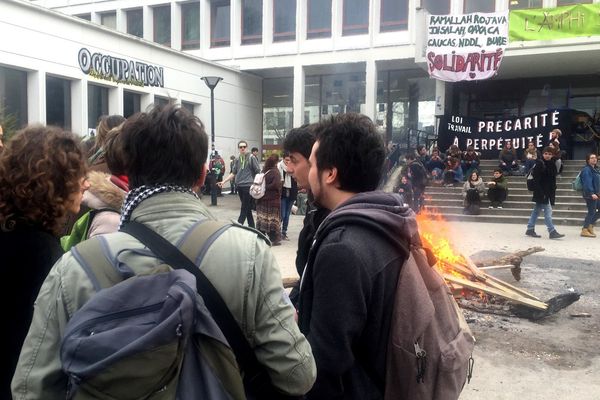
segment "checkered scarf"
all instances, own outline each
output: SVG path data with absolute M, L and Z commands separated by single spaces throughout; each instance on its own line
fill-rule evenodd
M 175 185 L 164 184 L 162 185 L 152 185 L 154 186 L 143 185 L 132 190 L 128 194 L 122 206 L 119 229 L 127 222 L 130 220 L 133 210 L 143 201 L 157 194 L 167 192 L 176 192 L 187 193 L 194 196 L 198 199 L 198 195 L 189 188 Z

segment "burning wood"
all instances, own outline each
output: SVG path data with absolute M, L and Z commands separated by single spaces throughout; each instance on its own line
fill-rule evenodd
M 539 319 L 554 313 L 578 300 L 580 294 L 572 293 L 557 296 L 545 302 L 532 294 L 486 273 L 486 270 L 478 267 L 493 266 L 495 268 L 509 266 L 516 280 L 520 280 L 520 265 L 524 256 L 545 250 L 540 247 L 536 247 L 521 251 L 493 260 L 487 260 L 477 264 L 468 257 L 454 250 L 447 238 L 451 237 L 449 232 L 445 228 L 445 222 L 437 216 L 423 213 L 418 215 L 419 228 L 424 248 L 429 248 L 437 260 L 435 266 L 452 290 L 460 305 L 478 311 L 492 312 L 504 314 L 508 305 L 509 310 L 513 315 L 534 319 Z

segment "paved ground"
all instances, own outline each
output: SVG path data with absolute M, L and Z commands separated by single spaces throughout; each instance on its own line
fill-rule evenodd
M 598 400 L 600 396 L 600 237 L 593 239 L 579 237 L 580 227 L 557 226 L 558 231 L 567 236 L 559 240 L 550 240 L 542 221 L 538 223 L 537 231 L 544 237 L 537 239 L 524 236 L 525 226 L 509 224 L 479 223 L 454 221 L 447 223 L 447 234 L 459 251 L 476 259 L 488 258 L 536 246 L 543 246 L 546 251 L 526 257 L 522 266 L 522 280 L 516 283 L 508 271 L 496 271 L 497 276 L 546 300 L 565 291 L 576 290 L 582 293 L 581 300 L 555 315 L 537 322 L 511 317 L 477 314 L 469 314 L 471 327 L 477 339 L 474 357 L 476 361 L 473 380 L 465 388 L 460 400 L 497 399 L 515 399 L 532 400 L 552 398 Z M 292 215 L 288 232 L 291 240 L 273 248 L 284 278 L 297 276 L 294 265 L 298 234 L 301 228 L 303 216 Z M 238 219 L 240 199 L 236 196 L 226 194 L 219 199 L 219 206 L 209 208 L 219 219 Z M 570 317 L 574 313 L 589 313 L 591 318 Z M 210 203 L 210 199 L 205 195 L 203 201 Z

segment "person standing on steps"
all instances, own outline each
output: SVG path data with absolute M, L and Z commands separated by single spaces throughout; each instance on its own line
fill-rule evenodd
M 586 203 L 588 213 L 585 218 L 581 233 L 581 237 L 596 237 L 594 230 L 594 225 L 600 216 L 598 209 L 600 206 L 600 172 L 597 167 L 598 158 L 597 155 L 592 153 L 587 155 L 586 160 L 586 166 L 582 169 L 580 177 L 582 182 L 582 195 Z
M 537 159 L 532 171 L 534 184 L 534 188 L 532 200 L 535 204 L 528 223 L 526 233 L 527 236 L 538 238 L 542 236 L 535 232 L 535 224 L 541 210 L 544 210 L 544 221 L 548 230 L 550 239 L 557 239 L 565 236 L 557 232 L 552 220 L 552 207 L 555 203 L 556 187 L 556 179 L 557 171 L 556 164 L 553 159 L 554 152 L 550 147 L 546 147 L 543 151 L 541 160 Z

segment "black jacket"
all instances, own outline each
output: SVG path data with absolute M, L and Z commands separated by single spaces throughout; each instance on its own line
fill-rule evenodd
M 52 266 L 62 255 L 63 251 L 57 238 L 47 232 L 31 227 L 18 227 L 14 231 L 6 232 L 0 231 L 0 262 L 2 273 L 1 281 L 4 286 L 2 292 L 5 320 L 9 327 L 5 331 L 9 339 L 3 342 L 3 348 L 2 352 L 4 361 L 1 398 L 10 398 L 10 384 L 20 352 L 22 344 L 29 329 L 33 313 L 33 306 L 40 288 Z
M 547 204 L 549 201 L 551 205 L 555 205 L 556 184 L 557 168 L 553 159 L 546 161 L 542 159 L 537 159 L 532 174 L 534 182 L 534 188 L 532 201 L 539 204 Z
M 306 335 L 311 345 L 317 366 L 317 378 L 314 386 L 308 394 L 306 399 L 382 399 L 385 385 L 385 366 L 393 302 L 399 272 L 407 256 L 407 245 L 412 237 L 418 233 L 414 211 L 403 207 L 397 194 L 378 192 L 358 193 L 335 210 L 323 221 L 317 232 L 300 288 L 299 319 L 300 330 Z

